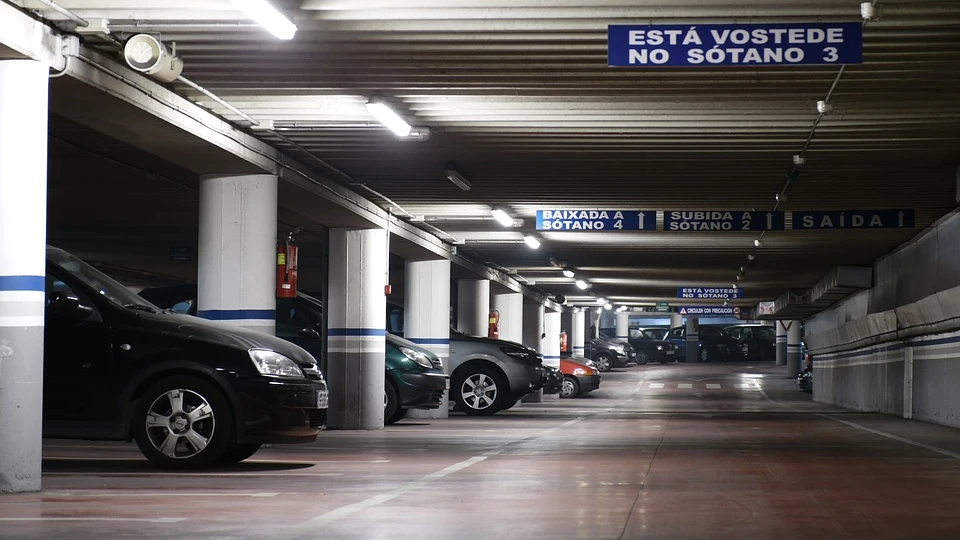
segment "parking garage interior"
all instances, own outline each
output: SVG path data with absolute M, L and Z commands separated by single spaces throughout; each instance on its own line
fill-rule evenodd
M 322 0 L 0 0 L 0 538 L 144 537 L 417 538 L 493 535 L 515 538 L 947 538 L 960 533 L 960 397 L 960 242 L 960 2 L 945 0 L 824 1 Z M 440 385 L 412 401 L 413 370 L 430 370 Z

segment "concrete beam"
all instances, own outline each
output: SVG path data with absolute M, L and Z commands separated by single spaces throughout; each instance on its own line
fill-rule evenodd
M 56 33 L 52 28 L 33 18 L 10 4 L 0 2 L 0 43 L 11 51 L 23 57 L 39 61 L 57 70 L 62 70 L 68 63 L 63 53 L 64 37 Z M 67 36 L 66 40 L 76 42 L 77 37 Z M 0 56 L 16 56 L 10 54 L 0 50 Z

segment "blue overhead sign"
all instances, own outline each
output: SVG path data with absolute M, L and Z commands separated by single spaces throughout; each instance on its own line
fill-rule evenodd
M 750 231 L 785 230 L 785 221 L 784 212 L 780 211 L 664 211 L 663 231 Z
M 550 231 L 631 231 L 656 230 L 657 220 L 656 211 L 618 210 L 537 210 L 536 219 L 536 229 Z
M 742 289 L 710 287 L 680 287 L 677 292 L 677 298 L 688 299 L 735 299 L 744 297 Z
M 821 65 L 862 63 L 862 26 L 860 22 L 840 23 L 810 23 L 773 24 L 608 25 L 608 66 L 643 67 L 672 66 L 677 67 L 708 67 L 722 65 Z
M 686 306 L 678 308 L 678 313 L 681 315 L 698 316 L 731 316 L 739 314 L 740 310 L 740 307 L 720 306 Z
M 796 230 L 817 229 L 869 229 L 892 228 L 913 228 L 915 224 L 915 210 L 895 209 L 891 210 L 856 210 L 834 211 L 792 211 L 792 228 Z

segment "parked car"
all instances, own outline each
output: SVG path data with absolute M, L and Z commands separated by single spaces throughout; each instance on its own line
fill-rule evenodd
M 813 387 L 813 374 L 811 368 L 804 368 L 800 373 L 797 378 L 798 385 L 801 391 L 808 393 L 812 393 Z
M 160 309 L 86 263 L 63 250 L 47 246 L 44 352 L 43 434 L 47 437 L 105 440 L 135 440 L 143 455 L 159 467 L 182 469 L 204 468 L 237 462 L 252 456 L 265 443 L 305 443 L 314 441 L 325 421 L 329 390 L 314 357 L 299 346 L 266 334 L 241 329 Z
M 742 359 L 745 355 L 745 346 L 731 337 L 721 328 L 702 325 L 699 329 L 698 352 L 698 358 L 700 362 L 715 361 L 724 361 Z M 686 356 L 686 327 L 678 327 L 672 329 L 668 332 L 666 340 L 678 347 L 678 355 L 685 360 Z
M 745 346 L 747 351 L 746 358 L 751 359 L 766 361 L 774 361 L 776 357 L 776 333 L 775 328 L 771 326 L 753 325 L 738 325 L 734 326 L 729 326 L 724 329 L 731 337 L 741 342 L 741 349 Z
M 386 338 L 385 360 L 384 419 L 385 424 L 392 424 L 403 418 L 409 409 L 436 409 L 444 405 L 442 396 L 449 383 L 449 378 L 444 372 L 441 360 L 433 353 L 397 336 L 387 333 Z M 323 302 L 304 293 L 298 293 L 296 298 L 278 298 L 276 313 L 276 335 L 305 349 L 318 358 L 323 354 Z M 139 294 L 160 306 L 196 314 L 197 285 L 192 284 L 142 290 Z
M 560 393 L 560 398 L 570 398 L 583 395 L 599 388 L 601 380 L 600 372 L 595 363 L 584 358 L 562 358 L 560 369 L 563 375 L 562 387 Z
M 642 328 L 630 329 L 630 337 L 633 338 L 645 336 L 650 339 L 657 340 L 663 340 L 670 329 L 666 327 L 646 327 Z
M 600 371 L 604 372 L 617 367 L 624 367 L 632 363 L 636 363 L 636 354 L 632 347 L 629 343 L 610 338 L 601 337 L 589 340 L 585 345 L 585 356 L 598 364 Z
M 677 345 L 663 340 L 661 336 L 666 334 L 666 329 L 639 329 L 641 330 L 631 331 L 631 336 L 629 342 L 636 354 L 636 361 L 638 365 L 646 364 L 651 361 L 661 363 L 661 364 L 678 360 Z
M 557 394 L 561 392 L 564 379 L 564 376 L 561 369 L 550 365 L 545 364 L 543 365 L 542 388 L 544 394 Z
M 523 396 L 540 388 L 545 383 L 542 359 L 536 351 L 518 343 L 490 338 L 472 337 L 451 328 L 450 342 L 451 396 L 454 400 L 456 409 L 470 415 L 490 415 L 513 406 Z

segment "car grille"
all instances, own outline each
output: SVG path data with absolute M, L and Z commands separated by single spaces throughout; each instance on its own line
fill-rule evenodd
M 445 391 L 441 389 L 437 389 L 432 391 L 431 398 L 433 401 L 442 402 L 444 393 Z
M 318 368 L 314 364 L 314 367 L 310 367 L 300 366 L 304 374 L 311 380 L 318 381 L 323 379 L 322 375 Z
M 327 416 L 327 409 L 311 409 L 308 412 L 309 427 L 314 428 L 321 428 L 325 427 Z
M 430 357 L 429 357 L 433 367 L 439 370 L 443 370 L 443 366 L 442 362 L 438 357 L 432 356 Z

